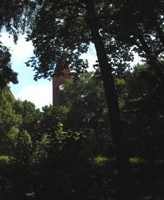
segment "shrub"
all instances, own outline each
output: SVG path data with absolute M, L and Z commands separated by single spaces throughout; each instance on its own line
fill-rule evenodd
M 6 155 L 0 155 L 0 169 L 3 169 L 7 166 L 11 164 L 12 160 L 12 158 Z
M 91 159 L 91 161 L 92 163 L 97 166 L 101 166 L 105 165 L 108 161 L 109 159 L 107 157 L 99 155 L 96 156 Z
M 133 165 L 138 165 L 144 163 L 144 160 L 142 158 L 138 157 L 133 157 L 131 158 L 130 159 L 130 164 Z

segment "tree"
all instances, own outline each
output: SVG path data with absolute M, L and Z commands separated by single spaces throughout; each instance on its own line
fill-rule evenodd
M 164 83 L 162 67 L 163 35 L 162 31 L 163 23 L 163 0 L 157 2 L 153 1 L 135 1 L 131 0 L 117 1 L 112 1 L 104 0 L 100 1 L 88 0 L 72 0 L 59 2 L 50 0 L 40 0 L 32 2 L 32 7 L 33 13 L 29 21 L 28 34 L 28 39 L 33 41 L 36 57 L 31 59 L 28 65 L 31 65 L 36 71 L 35 79 L 43 77 L 47 78 L 54 73 L 54 68 L 61 62 L 63 55 L 68 55 L 68 61 L 74 69 L 81 68 L 87 64 L 78 60 L 80 54 L 86 52 L 91 41 L 95 44 L 101 75 L 105 91 L 110 120 L 111 135 L 115 144 L 119 166 L 120 188 L 120 199 L 130 198 L 127 190 L 129 183 L 129 167 L 127 151 L 123 136 L 120 118 L 120 114 L 113 76 L 113 68 L 118 68 L 122 74 L 122 68 L 126 67 L 125 61 L 129 61 L 132 57 L 128 51 L 138 52 L 156 72 L 160 83 Z M 27 1 L 27 4 L 19 4 L 22 5 L 30 5 L 31 1 Z M 116 58 L 121 58 L 123 56 L 119 63 Z M 114 49 L 109 51 L 109 47 Z
M 156 73 L 158 81 L 163 85 L 164 81 L 163 74 L 163 65 L 161 61 L 163 58 L 163 41 L 164 43 L 163 36 L 163 10 L 164 4 L 163 0 L 159 0 L 158 2 L 152 1 L 141 1 L 125 0 L 123 1 L 106 1 L 110 4 L 111 10 L 108 14 L 106 20 L 108 20 L 108 26 L 105 27 L 107 33 L 110 32 L 114 38 L 118 41 L 123 45 L 127 45 L 131 47 L 131 51 L 137 52 L 143 59 Z
M 109 145 L 111 138 L 108 120 L 109 122 L 108 114 L 103 87 L 102 82 L 100 76 L 93 73 L 82 73 L 76 81 L 71 80 L 67 80 L 64 87 L 65 105 L 68 109 L 67 114 L 67 119 L 65 123 L 64 121 L 64 126 L 69 128 L 75 131 L 82 132 L 90 141 L 89 147 L 93 147 L 92 155 L 95 149 L 95 154 L 102 154 L 109 155 Z
M 14 103 L 13 108 L 16 114 L 20 116 L 21 120 L 21 124 L 19 126 L 19 130 L 21 131 L 25 131 L 25 129 L 29 133 L 33 140 L 35 140 L 40 137 L 40 132 L 39 127 L 40 121 L 42 118 L 42 114 L 40 110 L 35 108 L 35 105 L 33 103 L 26 100 L 24 101 L 16 100 Z
M 98 2 L 90 1 L 64 1 L 60 2 L 54 1 L 38 1 L 37 11 L 32 26 L 32 30 L 28 37 L 33 43 L 35 48 L 34 52 L 37 58 L 38 59 L 32 58 L 31 65 L 36 71 L 36 78 L 45 77 L 53 74 L 54 68 L 58 63 L 63 53 L 67 55 L 72 65 L 75 66 L 75 59 L 72 58 L 72 55 L 82 53 L 87 51 L 89 43 L 94 42 L 100 67 L 109 112 L 111 133 L 116 148 L 116 152 L 118 160 L 120 184 L 119 191 L 120 195 L 120 199 L 128 198 L 130 189 L 129 186 L 129 165 L 125 142 L 123 137 L 120 119 L 120 114 L 114 82 L 112 74 L 112 67 L 108 61 L 107 54 L 101 34 L 96 11 Z M 46 29 L 43 27 L 46 23 Z
M 17 79 L 17 73 L 14 72 L 11 68 L 10 60 L 11 58 L 11 54 L 10 54 L 8 49 L 6 48 L 8 47 L 2 46 L 2 43 L 0 43 L 0 89 L 2 89 L 10 82 L 16 83 L 18 82 Z
M 4 152 L 9 153 L 10 146 L 11 144 L 8 137 L 8 134 L 12 128 L 18 128 L 19 125 L 21 120 L 19 116 L 17 115 L 16 114 L 13 108 L 13 103 L 14 105 L 15 100 L 9 88 L 7 87 L 6 87 L 2 90 L 0 90 L 0 141 L 2 149 L 1 150 L 2 152 L 0 153 Z
M 40 116 L 41 114 L 39 110 L 35 108 L 34 104 L 26 101 L 22 102 L 20 100 L 16 101 L 13 96 L 8 87 L 0 91 L 0 135 L 1 153 L 0 157 L 1 157 L 3 163 L 3 158 L 9 159 L 9 163 L 6 162 L 4 169 L 2 167 L 0 175 L 4 181 L 4 191 L 5 191 L 9 183 L 11 186 L 10 192 L 5 192 L 5 197 L 9 197 L 12 193 L 12 198 L 24 198 L 24 196 L 32 185 L 31 180 L 34 172 L 33 168 L 38 160 L 34 159 L 34 155 L 37 150 L 37 146 L 39 142 L 40 136 L 41 131 L 39 131 L 40 121 Z
M 30 0 L 23 0 L 19 1 L 11 0 L 10 2 L 7 0 L 3 0 L 5 1 L 0 2 L 0 31 L 6 31 L 13 36 L 14 42 L 17 42 L 19 33 L 23 33 L 28 22 L 27 19 L 31 14 L 31 10 L 28 8 L 32 8 L 34 5 L 32 1 Z M 18 83 L 17 77 L 17 73 L 12 70 L 10 61 L 11 57 L 11 54 L 9 53 L 9 49 L 6 47 L 0 42 L 0 88 L 2 88 L 6 86 L 9 82 Z
M 0 4 L 0 30 L 4 29 L 12 35 L 13 35 L 14 41 L 16 42 L 19 34 L 24 32 L 29 21 L 30 15 L 31 17 L 32 12 L 35 7 L 35 3 L 33 1 L 29 0 L 19 0 L 21 1 L 11 0 L 10 2 L 10 4 L 8 0 L 3 0 Z
M 163 88 L 161 88 L 156 77 L 155 73 L 150 71 L 148 65 L 137 65 L 134 69 L 134 71 L 124 76 L 125 86 L 126 95 L 124 95 L 124 103 L 122 107 L 122 118 L 126 134 L 131 144 L 129 145 L 131 150 L 131 156 L 136 156 L 141 157 L 150 161 L 154 161 L 159 158 L 163 159 L 162 147 L 161 142 L 163 136 L 161 132 L 163 128 L 163 112 L 164 114 L 163 105 Z

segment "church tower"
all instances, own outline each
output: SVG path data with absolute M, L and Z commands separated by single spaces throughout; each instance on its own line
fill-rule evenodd
M 58 106 L 64 104 L 64 83 L 66 79 L 71 79 L 71 75 L 69 66 L 66 55 L 62 60 L 61 62 L 56 69 L 54 74 L 52 84 L 53 84 L 52 89 L 53 87 L 53 96 L 52 94 L 53 100 L 53 106 Z M 56 72 L 59 71 L 59 74 Z

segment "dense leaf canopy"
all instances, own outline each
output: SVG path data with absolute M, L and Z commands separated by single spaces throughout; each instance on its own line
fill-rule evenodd
M 65 0 L 61 1 L 53 0 L 34 0 L 10 1 L 6 0 L 0 3 L 0 11 L 1 15 L 0 28 L 12 33 L 16 42 L 19 33 L 23 31 L 27 34 L 27 40 L 32 40 L 34 47 L 34 56 L 26 63 L 36 71 L 35 79 L 52 77 L 55 69 L 63 64 L 71 67 L 75 71 L 79 73 L 85 71 L 88 63 L 79 59 L 81 54 L 86 52 L 92 42 L 95 46 L 98 60 L 97 68 L 105 90 L 103 94 L 101 82 L 97 77 L 89 74 L 80 77 L 79 81 L 70 84 L 71 89 L 65 90 L 67 106 L 57 107 L 44 107 L 42 113 L 35 110 L 35 106 L 28 102 L 18 102 L 9 104 L 5 101 L 0 110 L 1 119 L 0 120 L 1 142 L 5 141 L 2 148 L 5 153 L 13 158 L 13 174 L 10 180 L 13 186 L 17 186 L 16 200 L 20 198 L 21 194 L 28 195 L 27 191 L 32 191 L 30 198 L 35 194 L 39 199 L 54 199 L 54 195 L 58 199 L 86 199 L 90 197 L 94 199 L 106 198 L 104 193 L 105 189 L 109 184 L 112 174 L 108 171 L 110 178 L 104 177 L 104 168 L 102 168 L 103 174 L 92 164 L 97 162 L 109 159 L 96 153 L 107 154 L 103 147 L 105 139 L 110 149 L 112 145 L 105 132 L 109 132 L 115 146 L 114 150 L 117 160 L 117 171 L 118 185 L 117 196 L 119 200 L 125 199 L 130 200 L 135 196 L 131 194 L 129 155 L 134 156 L 139 156 L 152 162 L 157 158 L 163 159 L 162 144 L 159 140 L 163 140 L 163 90 L 164 86 L 163 59 L 163 12 L 164 0 L 155 1 L 113 0 Z M 10 81 L 16 82 L 16 76 L 10 68 L 10 55 L 7 49 L 1 45 L 0 53 L 1 67 L 0 66 L 1 86 L 5 85 Z M 126 70 L 136 51 L 147 65 L 130 72 Z M 107 198 L 110 198 L 112 189 L 108 187 Z M 28 184 L 21 184 L 21 180 L 29 180 Z M 94 191 L 102 186 L 102 191 L 98 190 L 98 196 Z M 108 118 L 106 114 L 107 109 L 109 113 L 109 124 L 107 124 Z M 8 157 L 2 157 L 3 161 L 7 162 Z M 97 145 L 97 140 L 101 141 L 102 146 Z M 106 99 L 107 108 L 104 101 L 103 95 Z M 98 185 L 95 177 L 99 177 Z M 14 175 L 18 173 L 18 180 Z M 34 183 L 29 182 L 31 177 Z M 91 142 L 95 142 L 92 148 Z
M 11 67 L 10 61 L 11 57 L 11 53 L 10 55 L 8 48 L 4 46 L 3 47 L 1 43 L 0 44 L 0 87 L 1 89 L 6 86 L 9 82 L 17 83 L 18 82 L 17 79 L 17 73 L 14 72 Z

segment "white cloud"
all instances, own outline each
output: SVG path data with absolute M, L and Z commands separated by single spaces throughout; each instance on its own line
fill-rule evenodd
M 7 33 L 3 32 L 4 33 L 1 33 L 0 41 L 6 46 L 9 48 L 10 48 L 10 52 L 12 55 L 12 60 L 13 62 L 22 61 L 20 60 L 26 61 L 31 55 L 32 57 L 33 51 L 33 46 L 31 41 L 27 42 L 25 38 L 25 35 L 20 36 L 16 44 L 14 43 L 13 38 L 12 36 Z
M 96 64 L 97 57 L 96 54 L 95 48 L 93 44 L 94 43 L 91 43 L 87 53 L 82 54 L 81 57 L 83 59 L 87 59 L 89 64 L 89 71 L 93 71 L 94 69 L 93 70 L 93 65 Z
M 131 64 L 133 67 L 139 63 L 143 63 L 141 57 L 138 57 L 140 56 L 136 53 L 134 53 L 134 59 L 132 63 L 131 61 Z
M 46 105 L 52 104 L 52 85 L 50 84 L 46 84 L 48 85 L 34 85 L 34 86 L 32 85 L 25 87 L 22 89 L 21 89 L 19 93 L 18 93 L 16 98 L 17 98 L 23 101 L 26 100 L 27 100 L 34 103 L 37 108 L 41 108 Z
M 96 56 L 94 54 L 84 53 L 86 54 L 82 54 L 81 57 L 83 59 L 87 59 L 89 64 L 89 71 L 93 71 L 93 65 L 96 64 L 96 60 L 97 60 Z
M 46 105 L 52 104 L 52 85 L 48 80 L 47 83 L 44 79 L 44 83 L 35 82 L 33 79 L 34 72 L 31 69 L 27 68 L 29 69 L 26 68 L 24 63 L 33 55 L 33 46 L 31 41 L 27 42 L 24 35 L 20 36 L 16 44 L 13 41 L 13 37 L 8 34 L 8 33 L 4 32 L 2 33 L 1 34 L 0 41 L 6 46 L 10 49 L 10 52 L 12 56 L 13 69 L 19 73 L 19 84 L 17 85 L 12 85 L 11 83 L 11 88 L 14 95 L 16 99 L 18 99 L 23 100 L 21 101 L 27 100 L 33 103 L 34 103 L 37 108 L 41 108 Z
M 10 47 L 14 45 L 13 39 L 8 33 L 4 32 L 3 31 L 0 35 L 0 40 L 5 46 Z
M 31 55 L 32 57 L 33 51 L 33 49 L 32 42 L 27 42 L 24 37 L 22 37 L 18 40 L 17 45 L 13 46 L 13 51 L 12 55 L 15 61 L 16 60 L 20 59 L 23 60 L 27 60 Z

